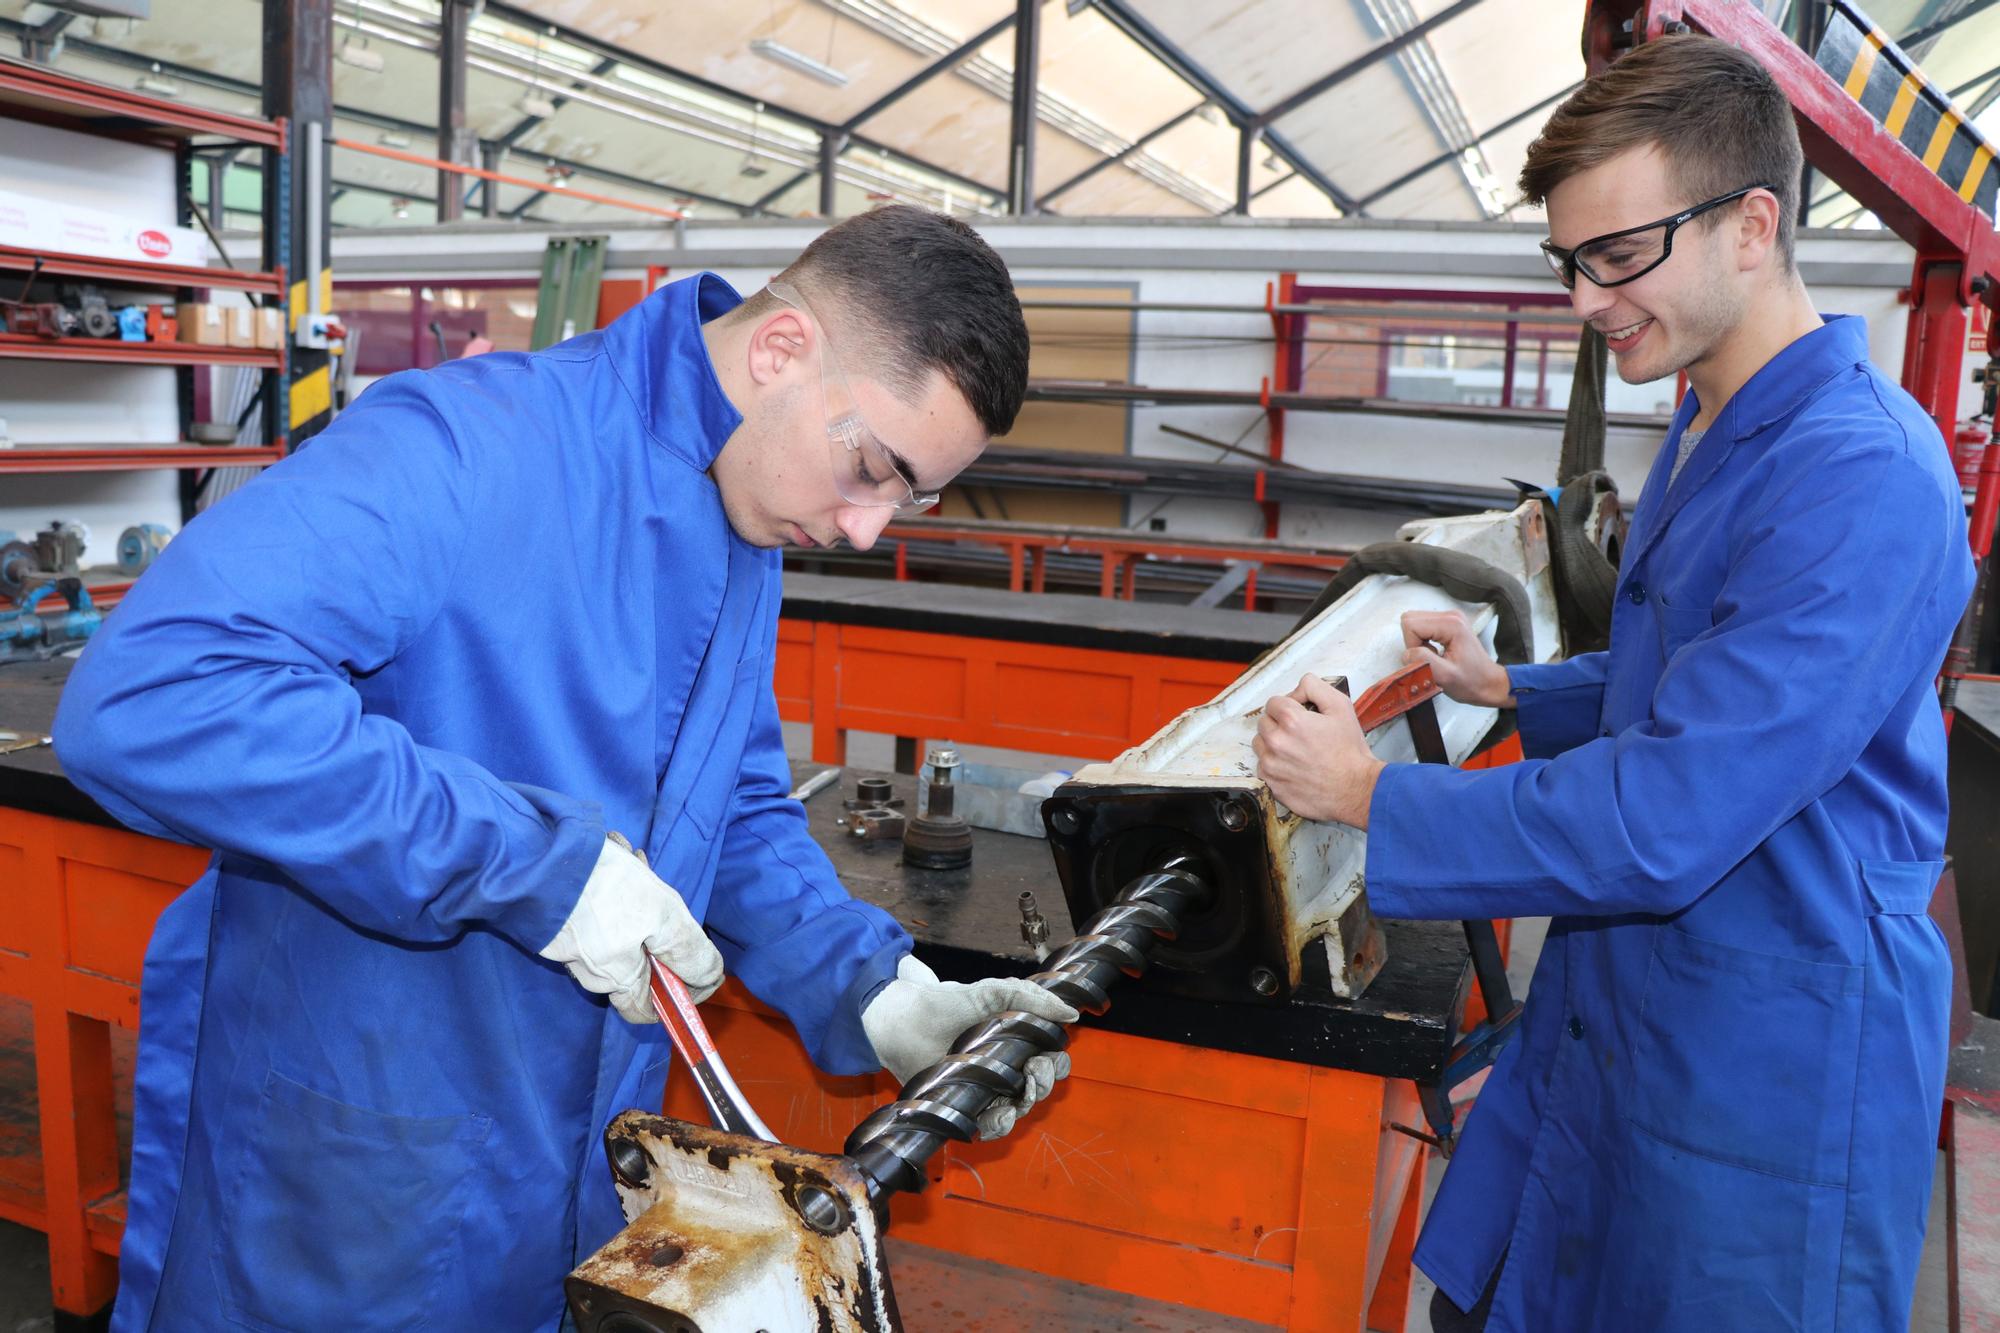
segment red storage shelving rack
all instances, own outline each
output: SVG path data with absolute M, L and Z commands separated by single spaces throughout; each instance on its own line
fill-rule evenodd
M 168 468 L 182 471 L 182 521 L 189 517 L 200 473 L 222 466 L 265 465 L 284 457 L 287 351 L 158 342 L 128 342 L 83 338 L 51 339 L 0 333 L 0 359 L 77 360 L 103 364 L 179 367 L 183 436 L 193 410 L 192 369 L 212 365 L 254 366 L 263 371 L 264 444 L 211 446 L 185 440 L 164 444 L 0 448 L 0 474 L 101 472 Z M 175 154 L 184 195 L 195 147 L 223 141 L 264 150 L 273 160 L 285 150 L 286 124 L 148 97 L 127 89 L 81 80 L 32 63 L 0 57 L 0 119 L 17 119 L 160 147 Z M 15 289 L 34 275 L 97 281 L 115 286 L 168 293 L 183 301 L 209 290 L 239 291 L 262 303 L 284 303 L 288 286 L 284 271 L 241 270 L 217 266 L 169 265 L 0 246 L 0 288 Z M 288 225 L 288 202 L 281 192 L 267 205 L 265 227 Z

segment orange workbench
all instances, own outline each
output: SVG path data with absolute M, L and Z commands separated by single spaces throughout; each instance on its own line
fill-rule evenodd
M 925 1245 L 1293 1328 L 1400 1329 L 1421 1190 L 1423 1146 L 1387 1126 L 1420 1124 L 1409 1080 L 1228 1049 L 1111 1029 L 1144 1006 L 1117 1006 L 1106 1028 L 1077 1034 L 1077 1072 L 1022 1134 L 940 1156 L 933 1188 L 898 1202 L 897 1234 Z M 0 920 L 0 1216 L 48 1233 L 56 1310 L 73 1318 L 101 1311 L 114 1294 L 129 1139 L 130 1056 L 143 954 L 158 912 L 206 866 L 206 852 L 125 831 L 63 779 L 52 752 L 0 756 L 0 883 L 9 887 Z M 881 590 L 792 576 L 777 685 L 789 716 L 809 715 L 818 742 L 849 727 L 1106 757 L 1224 685 L 1290 619 L 1211 611 L 1232 634 L 1203 632 L 1204 613 L 1127 606 L 1137 625 L 1110 624 L 1098 599 L 1037 596 L 1027 630 L 969 589 L 932 590 L 953 609 L 880 602 Z M 826 1078 L 811 1071 L 793 1036 L 733 987 L 715 1005 L 715 1029 L 743 1083 L 781 1132 L 808 1146 L 833 1148 L 863 1113 L 895 1091 L 882 1080 Z M 46 729 L 65 667 L 52 664 L 0 672 L 0 727 Z M 1448 1040 L 1456 1005 L 1430 1017 L 1435 1040 Z M 1092 608 L 1069 624 L 1049 610 L 1070 601 Z M 1043 884 L 1046 906 L 1060 912 L 1052 871 Z M 926 944 L 927 956 L 948 976 L 955 963 Z

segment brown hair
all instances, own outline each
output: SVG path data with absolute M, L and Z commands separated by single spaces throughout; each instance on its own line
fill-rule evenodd
M 913 403 L 931 369 L 943 374 L 963 396 L 989 436 L 1004 435 L 1011 427 L 1025 398 L 1030 335 L 1006 264 L 970 226 L 955 217 L 907 205 L 885 205 L 843 220 L 818 236 L 779 277 L 799 288 L 817 312 L 837 318 L 851 348 L 852 368 L 865 369 L 905 401 Z M 760 289 L 732 314 L 737 319 L 761 319 L 778 308 L 775 299 Z
M 1518 181 L 1526 203 L 1541 206 L 1557 184 L 1629 150 L 1656 145 L 1665 157 L 1671 177 L 1691 205 L 1755 184 L 1769 187 L 1779 201 L 1778 249 L 1784 266 L 1791 269 L 1803 156 L 1789 103 L 1776 81 L 1753 57 L 1716 38 L 1691 34 L 1668 36 L 1642 43 L 1559 105 L 1529 149 Z M 1699 220 L 1710 227 L 1722 219 L 1718 209 Z

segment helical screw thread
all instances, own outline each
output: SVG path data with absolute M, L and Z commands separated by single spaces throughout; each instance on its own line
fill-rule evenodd
M 1025 1066 L 1031 1057 L 1063 1048 L 1068 1037 L 1064 1026 L 1021 1011 L 1008 1011 L 983 1020 L 960 1035 L 947 1056 L 906 1081 L 897 1099 L 869 1115 L 849 1134 L 844 1151 L 861 1166 L 869 1181 L 871 1199 L 924 1187 L 926 1163 L 948 1141 L 968 1142 L 976 1132 L 978 1116 L 998 1100 L 1019 1098 L 1026 1086 Z M 1049 957 L 1046 968 L 1028 978 L 1079 1010 L 1099 1014 L 1109 1008 L 1109 986 L 1119 976 L 1142 974 L 1157 943 L 1175 938 L 1185 912 L 1210 892 L 1197 861 L 1177 856 L 1133 880 L 1070 941 Z

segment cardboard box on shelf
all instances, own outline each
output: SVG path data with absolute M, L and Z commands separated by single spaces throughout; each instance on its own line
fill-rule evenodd
M 192 344 L 210 346 L 227 346 L 229 341 L 224 308 L 215 304 L 183 302 L 178 305 L 178 322 L 181 341 Z
M 223 309 L 227 328 L 227 345 L 238 348 L 254 348 L 257 344 L 255 308 L 245 305 L 232 305 Z
M 254 309 L 255 325 L 255 347 L 265 350 L 279 350 L 284 346 L 286 310 L 277 306 L 267 306 Z

